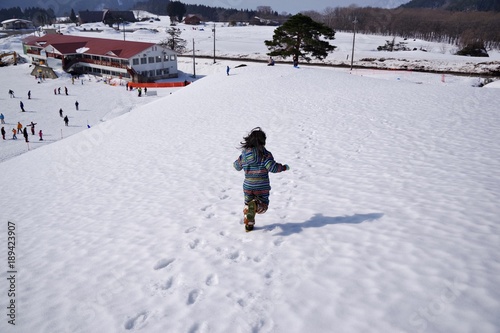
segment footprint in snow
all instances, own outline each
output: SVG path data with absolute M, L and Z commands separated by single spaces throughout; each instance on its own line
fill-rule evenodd
M 176 260 L 174 259 L 168 259 L 164 258 L 166 259 L 162 259 L 157 262 L 154 267 L 154 270 L 158 270 L 166 268 L 168 266 Z
M 189 333 L 202 333 L 209 332 L 209 327 L 207 323 L 205 322 L 200 323 L 202 324 L 196 323 L 190 328 Z
M 201 243 L 200 239 L 197 239 L 193 240 L 193 241 L 189 243 L 189 247 L 192 249 L 194 249 Z
M 146 312 L 141 312 L 132 318 L 128 319 L 125 324 L 125 329 L 130 330 L 137 328 L 139 328 L 145 323 L 148 318 L 148 313 Z
M 201 291 L 197 289 L 195 289 L 191 291 L 188 296 L 187 305 L 191 305 L 195 303 L 200 295 L 201 293 Z
M 219 282 L 217 274 L 210 274 L 206 279 L 206 285 L 209 286 L 213 286 L 218 285 Z
M 192 227 L 191 227 L 185 230 L 185 233 L 190 233 L 196 230 L 198 228 L 194 226 Z
M 173 284 L 174 280 L 173 277 L 170 277 L 168 280 L 163 283 L 159 285 L 159 288 L 162 290 L 167 290 L 171 288 Z
M 276 246 L 280 246 L 284 241 L 283 238 L 279 237 L 281 238 L 279 238 L 272 243 Z

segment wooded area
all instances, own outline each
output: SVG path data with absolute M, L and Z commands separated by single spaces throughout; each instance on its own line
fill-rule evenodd
M 448 43 L 463 46 L 475 42 L 483 42 L 486 48 L 500 49 L 500 12 L 455 12 L 437 9 L 392 9 L 347 7 L 349 8 L 328 8 L 322 13 L 311 11 L 305 13 L 314 19 L 323 23 L 337 31 L 352 32 L 354 28 L 354 23 L 356 19 L 356 32 L 360 33 L 423 39 L 428 41 Z
M 36 25 L 40 25 L 49 24 L 55 21 L 56 17 L 52 9 L 45 9 L 34 7 L 30 7 L 23 10 L 19 7 L 13 7 L 15 8 L 4 9 L 0 9 L 0 22 L 9 19 L 15 18 L 24 19 L 32 21 Z

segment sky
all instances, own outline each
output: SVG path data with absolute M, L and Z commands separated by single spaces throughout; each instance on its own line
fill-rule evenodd
M 216 7 L 244 9 L 255 9 L 259 6 L 271 6 L 273 10 L 279 12 L 277 13 L 285 12 L 293 14 L 300 12 L 300 11 L 311 10 L 321 11 L 328 7 L 346 7 L 354 4 L 363 7 L 369 6 L 387 8 L 393 8 L 410 1 L 408 0 L 336 0 L 332 1 L 316 0 L 305 1 L 297 0 L 284 1 L 280 0 L 184 0 L 183 3 L 190 4 L 198 4 Z

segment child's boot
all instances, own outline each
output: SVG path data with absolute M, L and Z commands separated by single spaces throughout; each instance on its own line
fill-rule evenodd
M 244 209 L 245 215 L 244 221 L 245 223 L 245 229 L 247 232 L 253 230 L 255 222 L 256 206 L 257 206 L 255 201 L 253 200 L 248 203 L 248 208 Z

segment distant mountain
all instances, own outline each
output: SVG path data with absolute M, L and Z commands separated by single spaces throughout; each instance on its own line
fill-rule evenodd
M 406 4 L 401 5 L 401 8 L 427 8 L 442 9 L 456 11 L 500 11 L 500 0 L 412 0 Z
M 74 0 L 69 2 L 58 0 L 46 2 L 47 1 L 19 0 L 0 0 L 0 8 L 8 8 L 19 7 L 22 9 L 30 7 L 38 7 L 48 9 L 47 6 L 52 9 L 57 16 L 65 15 L 69 15 L 72 8 L 76 13 L 80 10 L 100 10 L 105 8 L 119 10 L 130 10 L 134 5 L 137 0 Z
M 409 2 L 411 0 L 376 0 L 366 6 L 388 9 L 396 8 L 400 6 Z

